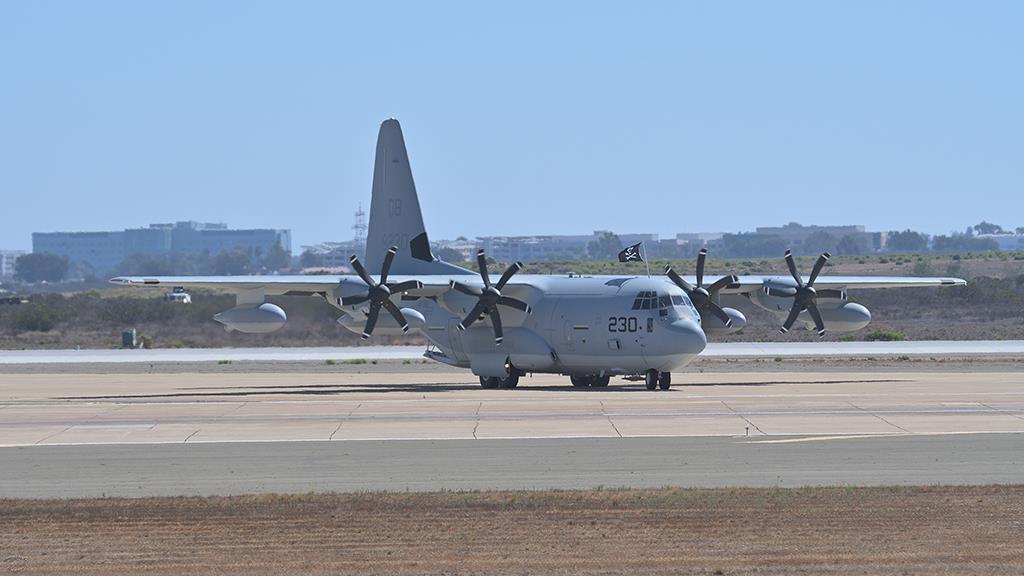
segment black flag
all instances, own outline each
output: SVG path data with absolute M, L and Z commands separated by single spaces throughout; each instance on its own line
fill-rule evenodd
M 642 242 L 627 247 L 618 253 L 618 259 L 620 262 L 645 261 L 642 255 L 640 249 Z

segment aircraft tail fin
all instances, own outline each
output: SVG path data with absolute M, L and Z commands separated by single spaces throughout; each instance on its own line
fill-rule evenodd
M 366 244 L 366 266 L 370 271 L 379 270 L 386 252 L 392 245 L 399 248 L 391 268 L 391 275 L 423 275 L 472 273 L 465 269 L 442 262 L 433 256 L 422 216 L 400 123 L 392 117 L 381 124 L 377 142 L 372 187 L 372 195 Z

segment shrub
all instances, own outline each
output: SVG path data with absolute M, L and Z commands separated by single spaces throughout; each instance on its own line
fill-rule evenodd
M 877 330 L 867 334 L 865 337 L 865 341 L 904 341 L 906 338 L 904 333 L 900 331 L 888 330 Z
M 57 322 L 57 313 L 50 307 L 44 304 L 32 303 L 21 307 L 16 311 L 11 320 L 11 327 L 17 331 L 26 331 L 47 332 L 54 328 Z

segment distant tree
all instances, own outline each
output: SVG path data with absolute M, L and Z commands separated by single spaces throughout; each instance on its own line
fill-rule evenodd
M 801 252 L 805 254 L 819 254 L 823 252 L 835 252 L 839 241 L 836 237 L 824 231 L 819 230 L 812 233 L 805 238 L 801 246 Z
M 250 257 L 245 251 L 237 250 L 221 252 L 214 259 L 214 270 L 217 275 L 240 275 L 249 273 L 251 261 Z
M 803 227 L 800 223 L 791 221 L 783 226 L 783 228 L 801 228 Z
M 468 241 L 466 237 L 464 236 L 459 236 L 455 239 L 458 241 L 464 242 Z
M 933 241 L 933 250 L 941 252 L 965 252 L 972 251 L 976 252 L 998 250 L 998 244 L 990 238 L 979 238 L 965 234 L 954 234 L 949 236 L 936 236 Z
M 618 235 L 604 230 L 597 239 L 588 243 L 587 248 L 588 256 L 592 259 L 611 259 L 616 258 L 619 252 L 624 248 Z
M 859 255 L 869 253 L 869 248 L 864 237 L 859 235 L 844 235 L 837 244 L 835 250 L 836 254 L 841 255 Z
M 1002 234 L 1004 231 L 1002 227 L 996 224 L 990 223 L 986 221 L 983 221 L 971 227 L 974 232 L 979 235 Z
M 291 265 L 291 255 L 288 251 L 284 250 L 280 243 L 277 243 L 266 255 L 262 260 L 262 264 L 266 269 L 273 270 L 279 270 L 287 268 Z
M 443 247 L 436 250 L 435 255 L 441 260 L 447 262 L 461 262 L 466 259 L 462 252 L 448 247 Z
M 324 265 L 324 260 L 323 255 L 309 250 L 305 250 L 301 254 L 299 258 L 300 265 L 304 268 L 309 268 L 320 267 Z
M 901 252 L 909 252 L 909 253 L 926 251 L 928 247 L 928 236 L 924 234 L 907 229 L 901 232 L 897 231 L 888 232 L 887 242 L 887 246 L 890 251 Z
M 67 258 L 48 253 L 32 253 L 18 257 L 15 262 L 15 278 L 22 281 L 32 283 L 45 281 L 50 282 L 60 282 L 66 275 L 69 268 L 69 262 Z
M 1018 235 L 1024 235 L 1024 226 L 1020 227 L 1018 227 L 1015 229 L 1015 233 Z

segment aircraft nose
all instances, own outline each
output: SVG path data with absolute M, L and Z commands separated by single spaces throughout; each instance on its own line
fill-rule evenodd
M 681 353 L 697 355 L 705 349 L 707 341 L 706 336 L 698 323 L 688 319 L 679 319 L 669 325 L 670 330 L 673 335 L 673 345 L 681 350 Z

